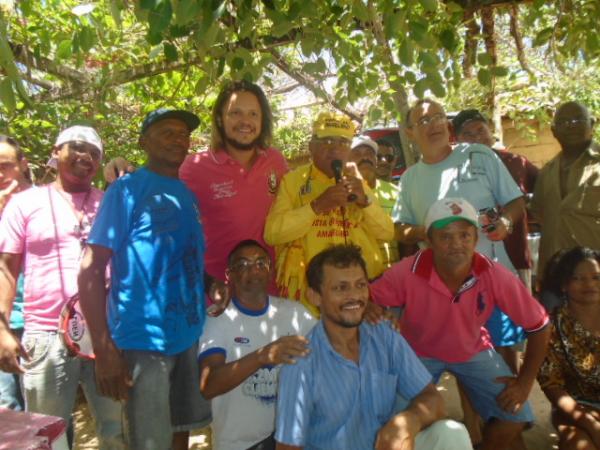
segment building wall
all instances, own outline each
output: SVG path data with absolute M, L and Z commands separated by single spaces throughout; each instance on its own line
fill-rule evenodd
M 503 141 L 508 151 L 525 156 L 529 160 L 535 165 L 540 168 L 560 151 L 560 145 L 553 136 L 549 125 L 541 125 L 536 121 L 529 121 L 525 126 L 521 125 L 517 128 L 513 120 L 507 119 L 503 119 Z

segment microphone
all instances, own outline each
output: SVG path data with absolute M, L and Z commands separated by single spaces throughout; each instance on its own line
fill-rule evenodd
M 331 161 L 331 168 L 334 174 L 334 177 L 337 185 L 338 184 L 342 181 L 343 174 L 342 173 L 343 168 L 343 164 L 341 160 L 337 159 Z M 347 200 L 350 202 L 354 202 L 357 198 L 356 194 L 352 193 L 351 192 L 348 196 Z

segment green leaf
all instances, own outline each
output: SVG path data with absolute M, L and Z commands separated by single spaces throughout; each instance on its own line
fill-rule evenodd
M 425 96 L 425 92 L 428 88 L 428 84 L 427 80 L 424 78 L 417 81 L 414 86 L 413 89 L 414 94 L 419 98 L 423 98 Z
M 503 77 L 508 76 L 509 72 L 508 68 L 504 66 L 496 66 L 491 68 L 491 72 L 494 76 Z
M 409 39 L 404 39 L 401 44 L 399 50 L 399 58 L 401 63 L 406 66 L 411 66 L 414 62 L 414 51 L 412 43 Z
M 175 23 L 179 25 L 183 25 L 189 23 L 190 21 L 195 20 L 201 11 L 201 4 L 196 0 L 178 0 L 176 4 L 174 12 L 175 16 Z
M 439 39 L 443 47 L 450 52 L 453 52 L 456 48 L 458 44 L 457 38 L 455 33 L 450 29 L 445 29 L 440 32 Z
M 111 15 L 117 27 L 121 28 L 122 26 L 121 9 L 119 0 L 111 0 L 110 5 L 110 7 Z
M 493 61 L 492 56 L 487 53 L 478 53 L 477 58 L 479 65 L 485 66 L 492 65 Z
M 428 12 L 435 12 L 437 9 L 437 4 L 438 4 L 437 0 L 420 0 L 420 2 L 424 9 Z
M 369 12 L 365 3 L 364 4 L 362 0 L 354 0 L 352 8 L 352 12 L 356 18 L 357 17 L 360 20 L 364 22 L 368 21 L 369 19 Z
M 271 29 L 271 34 L 275 37 L 281 37 L 288 33 L 295 26 L 293 22 L 290 22 L 286 20 L 281 20 L 283 21 L 278 22 L 277 21 Z
M 4 105 L 8 111 L 12 113 L 16 108 L 16 101 L 13 89 L 12 81 L 8 77 L 4 77 L 0 83 L 0 100 Z
M 174 62 L 172 61 L 177 61 L 178 57 L 178 52 L 177 48 L 173 44 L 169 42 L 165 42 L 163 45 L 165 58 L 169 61 Z
M 484 86 L 488 86 L 491 84 L 492 76 L 489 70 L 488 70 L 484 68 L 480 68 L 477 74 L 477 78 L 480 84 Z
M 60 59 L 66 59 L 72 56 L 72 44 L 73 44 L 72 40 L 68 39 L 60 42 L 57 48 L 56 52 L 56 56 Z
M 162 33 L 169 26 L 172 16 L 173 12 L 170 0 L 160 0 L 159 4 L 151 11 L 148 18 L 150 33 L 155 34 Z
M 439 59 L 437 55 L 433 52 L 427 51 L 420 51 L 419 54 L 419 61 L 421 62 L 423 71 L 428 72 L 432 71 L 436 71 L 439 63 Z
M 80 30 L 79 35 L 79 46 L 84 52 L 88 52 L 95 44 L 96 36 L 91 27 L 85 27 Z
M 149 52 L 148 59 L 155 59 L 159 55 L 164 52 L 163 45 L 157 45 Z
M 550 39 L 554 31 L 554 27 L 547 27 L 539 32 L 534 39 L 531 46 L 536 47 L 541 46 L 547 43 Z
M 239 71 L 244 68 L 245 63 L 244 59 L 236 56 L 236 57 L 233 58 L 231 62 L 231 68 L 235 70 L 235 71 Z
M 417 80 L 415 72 L 409 71 L 408 70 L 404 72 L 404 77 L 409 83 L 414 84 L 416 81 Z

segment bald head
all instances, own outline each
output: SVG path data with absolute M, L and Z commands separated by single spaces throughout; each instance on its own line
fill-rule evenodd
M 589 110 L 583 105 L 577 102 L 568 102 L 561 105 L 557 110 L 555 114 L 552 126 L 552 132 L 561 145 L 563 151 L 583 151 L 591 144 L 594 123 L 594 119 L 590 115 Z

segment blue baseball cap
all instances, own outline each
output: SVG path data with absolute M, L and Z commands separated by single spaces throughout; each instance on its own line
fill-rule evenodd
M 196 129 L 200 123 L 200 119 L 193 113 L 183 110 L 173 110 L 165 108 L 160 108 L 147 114 L 142 124 L 141 130 L 141 134 L 144 134 L 150 126 L 162 120 L 171 118 L 183 121 L 189 128 L 190 132 Z

